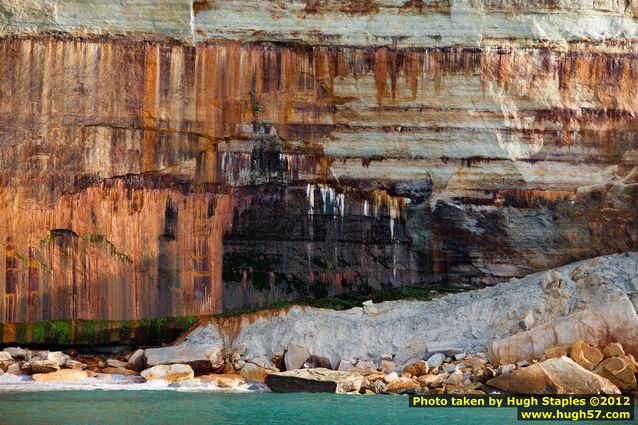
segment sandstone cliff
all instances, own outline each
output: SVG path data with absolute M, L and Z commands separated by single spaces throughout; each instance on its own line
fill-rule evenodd
M 365 291 L 383 284 L 476 287 L 597 255 L 634 249 L 638 246 L 637 35 L 636 4 L 616 1 L 332 1 L 188 1 L 140 0 L 116 2 L 61 0 L 0 1 L 0 321 L 9 323 L 61 319 L 136 319 L 226 312 L 292 298 L 305 291 L 319 297 L 344 291 Z

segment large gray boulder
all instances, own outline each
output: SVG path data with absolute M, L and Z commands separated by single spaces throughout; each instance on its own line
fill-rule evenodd
M 27 350 L 23 349 L 19 347 L 9 347 L 2 350 L 7 353 L 8 353 L 15 359 L 23 359 L 25 358 L 27 354 Z
M 285 366 L 288 371 L 302 368 L 304 363 L 311 355 L 311 354 L 307 347 L 301 345 L 295 344 L 291 344 L 287 349 L 284 356 L 284 360 Z
M 218 354 L 220 350 L 220 346 L 197 344 L 179 344 L 173 346 L 145 349 L 146 366 L 151 367 L 159 365 L 184 364 L 188 365 L 198 374 L 210 373 L 214 371 L 213 362 L 218 358 Z
M 145 368 L 146 364 L 145 350 L 139 349 L 133 353 L 129 359 L 128 362 L 129 367 L 134 370 L 140 372 Z

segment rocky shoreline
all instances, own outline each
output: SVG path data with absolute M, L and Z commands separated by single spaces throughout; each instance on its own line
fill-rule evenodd
M 0 391 L 25 391 L 64 388 L 117 388 L 138 389 L 157 388 L 191 391 L 224 391 L 323 392 L 369 394 L 478 394 L 501 393 L 538 394 L 629 394 L 637 392 L 638 357 L 638 260 L 634 252 L 584 261 L 477 291 L 450 295 L 428 302 L 398 301 L 375 304 L 370 302 L 346 312 L 298 307 L 203 322 L 169 346 L 141 349 L 112 356 L 78 354 L 75 350 L 57 351 L 35 350 L 12 347 L 0 351 Z
M 559 346 L 545 351 L 545 360 L 519 361 L 515 364 L 494 365 L 485 353 L 460 353 L 448 356 L 440 352 L 398 367 L 392 356 L 384 356 L 379 363 L 364 358 L 355 363 L 341 362 L 336 371 L 322 366 L 330 366 L 327 359 L 311 355 L 297 368 L 282 372 L 273 364 L 259 366 L 253 363 L 246 363 L 238 370 L 223 361 L 217 366 L 217 373 L 196 374 L 190 365 L 177 363 L 147 367 L 143 349 L 114 358 L 91 356 L 76 356 L 72 349 L 65 352 L 53 352 L 10 347 L 0 353 L 0 393 L 4 387 L 14 391 L 23 390 L 116 388 L 139 389 L 167 389 L 201 391 L 217 391 L 330 392 L 341 394 L 485 394 L 502 393 L 527 394 L 637 394 L 636 379 L 638 363 L 633 355 L 625 353 L 623 345 L 614 341 L 601 350 L 579 339 L 567 352 Z M 287 353 L 280 368 L 295 367 L 294 362 L 305 355 L 301 346 Z M 140 385 L 154 382 L 158 384 L 152 387 Z M 57 388 L 50 383 L 67 384 Z

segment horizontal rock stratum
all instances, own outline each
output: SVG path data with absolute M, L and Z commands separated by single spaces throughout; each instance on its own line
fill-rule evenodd
M 0 0 L 0 323 L 58 320 L 132 320 L 229 312 L 309 295 L 318 298 L 345 291 L 365 292 L 383 285 L 406 286 L 477 287 L 599 255 L 638 248 L 637 31 L 636 5 L 613 2 L 407 1 L 191 1 L 139 0 L 115 3 L 66 0 Z

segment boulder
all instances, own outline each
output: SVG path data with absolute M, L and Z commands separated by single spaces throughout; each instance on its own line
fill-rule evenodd
M 400 378 L 389 383 L 385 387 L 385 392 L 393 394 L 416 394 L 421 392 L 421 387 L 418 381 L 413 379 L 405 378 Z
M 448 385 L 465 386 L 471 383 L 470 379 L 470 375 L 464 373 L 459 370 L 457 370 L 452 373 L 445 379 L 443 383 Z
M 113 359 L 108 359 L 106 362 L 107 367 L 116 368 L 125 368 L 127 367 L 127 363 L 119 360 Z
M 20 363 L 15 363 L 11 365 L 10 365 L 7 370 L 6 373 L 14 375 L 23 375 L 24 373 L 23 371 Z
M 81 362 L 75 360 L 69 359 L 67 359 L 64 364 L 63 366 L 66 368 L 78 370 L 85 370 L 87 367 L 87 365 Z
M 305 360 L 302 366 L 304 368 L 322 368 L 331 369 L 331 364 L 329 359 L 325 357 L 316 356 L 312 355 L 307 359 Z
M 229 389 L 236 389 L 240 386 L 246 383 L 245 379 L 241 376 L 236 374 L 210 374 L 208 375 L 204 375 L 199 377 L 199 379 L 202 383 L 210 385 L 214 385 L 220 388 Z
M 551 321 L 527 331 L 506 338 L 493 341 L 488 346 L 488 356 L 492 364 L 515 363 L 521 360 L 541 360 L 545 353 L 546 349 L 553 347 L 561 347 L 567 350 L 575 343 L 581 340 L 591 346 L 598 347 L 606 346 L 609 342 L 622 342 L 625 352 L 636 356 L 638 352 L 638 317 L 632 303 L 625 295 L 615 301 L 599 305 L 594 308 L 582 310 L 576 313 Z
M 69 356 L 63 353 L 58 351 L 59 352 L 48 352 L 46 358 L 48 360 L 57 363 L 58 366 L 61 367 L 65 364 L 66 360 L 70 358 Z
M 336 371 L 323 368 L 317 368 L 315 369 L 301 369 L 283 372 L 275 373 L 268 375 L 265 380 L 266 385 L 275 393 L 301 392 L 325 392 L 342 394 L 344 393 L 359 392 L 364 381 L 364 377 L 356 372 L 352 372 Z
M 146 380 L 163 380 L 170 383 L 183 380 L 194 378 L 194 372 L 190 365 L 182 364 L 172 364 L 170 365 L 162 365 L 154 366 L 141 372 L 141 376 Z
M 373 361 L 368 359 L 362 359 L 358 361 L 354 367 L 354 371 L 366 374 L 369 373 L 378 371 L 377 370 L 377 366 L 376 362 Z
M 605 357 L 616 357 L 621 356 L 625 354 L 622 344 L 615 342 L 609 344 L 604 348 L 603 353 Z
M 27 354 L 27 350 L 17 347 L 9 347 L 2 350 L 12 356 L 15 359 L 23 359 L 25 358 Z
M 29 374 L 45 374 L 58 371 L 60 368 L 59 364 L 55 361 L 49 360 L 39 360 L 35 358 L 23 364 L 22 369 L 23 371 Z
M 394 381 L 399 379 L 399 377 L 397 373 L 396 372 L 392 372 L 387 375 L 385 375 L 383 379 L 386 383 L 390 383 Z M 368 380 L 371 378 L 367 377 Z
M 568 354 L 566 349 L 562 347 L 552 347 L 545 350 L 544 353 L 547 359 L 555 358 L 559 358 Z
M 27 350 L 27 352 L 25 358 L 26 361 L 34 360 L 46 360 L 49 352 L 46 350 Z
M 261 367 L 253 363 L 247 362 L 242 369 L 238 371 L 238 374 L 246 380 L 255 382 L 264 383 L 267 376 L 276 370 L 269 368 Z
M 453 356 L 454 360 L 458 361 L 466 359 L 468 357 L 467 353 L 463 352 L 464 353 L 460 353 L 456 354 Z
M 293 344 L 288 347 L 284 355 L 284 361 L 286 369 L 289 371 L 302 368 L 304 363 L 311 355 L 311 354 L 307 347 L 299 345 Z
M 382 394 L 386 392 L 386 384 L 381 380 L 377 380 L 369 383 L 366 387 L 366 394 L 372 393 L 375 394 Z
M 588 370 L 592 370 L 604 359 L 603 353 L 597 348 L 590 345 L 581 340 L 579 340 L 572 345 L 569 352 L 569 356 L 578 364 Z
M 397 366 L 395 362 L 390 360 L 384 360 L 386 359 L 380 361 L 380 369 L 385 372 L 390 372 L 395 370 Z
M 437 367 L 441 365 L 445 359 L 445 355 L 442 353 L 436 353 L 428 358 L 426 363 L 428 368 L 433 368 Z
M 51 382 L 67 382 L 80 381 L 88 378 L 88 374 L 84 371 L 77 370 L 73 369 L 62 369 L 57 371 L 49 373 L 41 373 L 35 374 L 31 377 L 34 381 Z
M 366 379 L 369 383 L 378 380 L 384 380 L 388 375 L 382 372 L 376 372 L 374 373 L 373 373 L 366 375 Z
M 414 376 L 419 376 L 426 375 L 429 370 L 427 362 L 423 360 L 419 360 L 409 364 L 404 367 L 403 370 L 404 373 L 409 373 Z
M 99 358 L 91 356 L 83 356 L 85 357 L 81 357 L 81 360 L 77 360 L 82 362 L 83 363 L 87 364 L 87 369 L 89 370 L 98 371 L 105 366 L 101 360 Z M 100 363 L 102 363 L 101 367 L 100 368 Z
M 451 364 L 453 365 L 449 365 L 442 367 L 442 370 L 449 373 L 453 373 L 459 369 L 459 367 L 464 367 L 464 365 L 462 366 Z
M 129 367 L 134 370 L 140 372 L 145 368 L 146 364 L 145 354 L 145 350 L 139 349 L 133 353 L 130 357 L 127 363 L 128 363 Z
M 4 373 L 8 368 L 8 367 L 14 363 L 15 363 L 15 361 L 13 357 L 7 352 L 2 351 L 4 352 L 0 352 L 0 371 L 1 369 Z
M 443 374 L 432 375 L 428 375 L 420 376 L 417 380 L 422 387 L 436 388 L 440 388 L 449 375 L 448 373 L 441 373 Z
M 567 357 L 561 357 L 544 361 L 506 374 L 502 374 L 495 378 L 488 381 L 487 385 L 497 388 L 506 392 L 520 394 L 619 394 L 620 392 L 616 385 L 596 374 L 589 371 Z
M 638 373 L 638 362 L 632 355 L 628 354 L 626 355 L 622 355 L 618 357 L 620 357 L 628 363 L 631 367 L 634 373 Z
M 107 367 L 102 370 L 102 373 L 107 374 L 115 375 L 132 376 L 139 376 L 139 373 L 135 371 L 128 369 L 124 368 L 112 367 Z
M 203 374 L 213 372 L 215 368 L 212 362 L 216 360 L 220 351 L 218 347 L 207 345 L 185 344 L 179 344 L 173 346 L 145 349 L 146 366 L 151 368 L 155 366 L 162 365 L 182 364 L 190 366 L 196 374 Z
M 634 370 L 630 362 L 621 357 L 613 357 L 604 360 L 593 372 L 609 380 L 619 388 L 624 391 L 635 390 L 637 383 Z
M 260 367 L 265 368 L 270 368 L 275 367 L 275 363 L 272 360 L 265 356 L 260 356 L 253 359 L 248 360 L 248 362 L 252 363 Z

